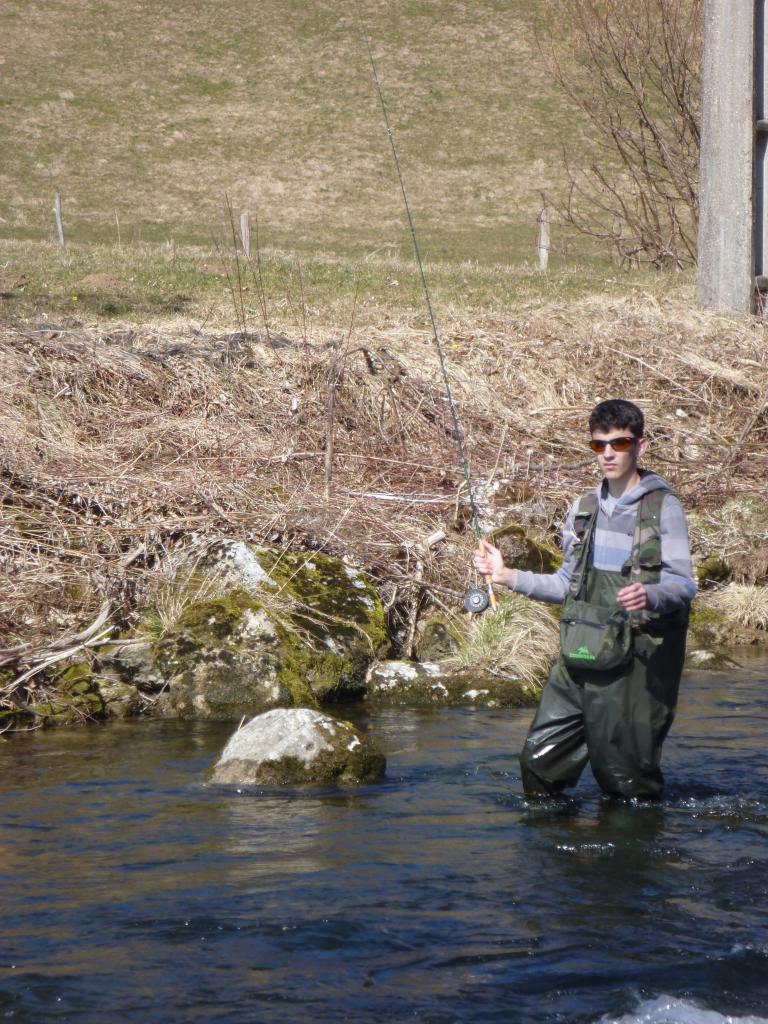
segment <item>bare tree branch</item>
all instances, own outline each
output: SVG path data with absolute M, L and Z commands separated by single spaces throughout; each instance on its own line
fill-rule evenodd
M 617 0 L 573 0 L 562 8 L 556 39 L 552 34 L 542 46 L 554 78 L 586 118 L 590 158 L 582 167 L 565 160 L 568 184 L 563 197 L 548 195 L 546 200 L 578 231 L 611 245 L 623 263 L 645 262 L 658 267 L 683 267 L 694 262 L 698 207 L 699 118 L 702 0 L 637 0 L 632 6 Z

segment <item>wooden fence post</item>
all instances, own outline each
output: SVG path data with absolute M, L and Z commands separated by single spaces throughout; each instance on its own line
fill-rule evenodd
M 242 212 L 240 216 L 240 230 L 241 242 L 244 255 L 247 260 L 250 260 L 250 237 L 249 216 L 247 212 Z
M 53 209 L 58 243 L 61 247 L 65 245 L 62 216 L 62 207 L 60 194 L 56 192 Z
M 550 246 L 550 221 L 548 208 L 544 207 L 539 214 L 537 220 L 539 226 L 538 243 L 538 268 L 540 272 L 544 272 L 548 270 L 548 265 Z
M 328 369 L 326 408 L 326 432 L 324 470 L 324 491 L 326 500 L 330 500 L 333 471 L 333 461 L 336 387 L 338 383 L 338 353 L 335 352 Z
M 550 221 L 548 208 L 544 207 L 539 214 L 537 220 L 539 226 L 538 241 L 538 268 L 540 272 L 544 272 L 548 270 L 548 265 L 550 246 Z

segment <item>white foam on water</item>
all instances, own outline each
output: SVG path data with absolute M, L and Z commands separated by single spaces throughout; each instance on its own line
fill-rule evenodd
M 768 957 L 768 944 L 737 943 L 730 949 L 730 955 L 739 956 L 745 953 L 757 955 L 763 957 Z
M 753 1016 L 738 1016 L 724 1015 L 716 1011 L 710 1010 L 689 1001 L 665 995 L 661 995 L 654 999 L 642 1001 L 634 1011 L 618 1017 L 606 1015 L 600 1018 L 597 1024 L 768 1024 L 768 1018 Z
M 717 794 L 703 798 L 686 797 L 679 801 L 671 801 L 669 805 L 672 809 L 688 810 L 695 813 L 712 814 L 765 814 L 768 809 L 768 804 L 763 800 L 757 798 L 723 794 Z
M 604 843 L 589 843 L 567 844 L 557 844 L 556 851 L 563 853 L 597 857 L 595 856 L 614 855 L 616 851 L 615 843 L 610 842 Z

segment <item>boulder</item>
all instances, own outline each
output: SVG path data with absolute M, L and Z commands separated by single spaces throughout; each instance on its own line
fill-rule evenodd
M 181 609 L 171 622 L 147 610 L 143 640 L 110 649 L 99 662 L 101 673 L 151 695 L 150 713 L 164 717 L 237 719 L 281 707 L 317 707 L 322 702 L 361 694 L 368 664 L 389 645 L 385 612 L 370 580 L 363 572 L 331 556 L 256 547 L 243 542 L 221 541 L 195 554 L 193 565 L 176 567 L 174 600 L 167 605 Z
M 538 573 L 553 573 L 562 563 L 562 553 L 552 545 L 532 539 L 521 525 L 512 523 L 495 530 L 490 535 L 491 542 L 500 549 L 507 565 L 520 570 Z
M 686 652 L 686 660 L 685 665 L 687 669 L 692 670 L 701 669 L 716 670 L 736 667 L 740 667 L 737 661 L 730 657 L 725 652 L 699 648 L 695 648 Z
M 163 690 L 166 684 L 165 678 L 155 663 L 153 645 L 149 639 L 126 639 L 126 642 L 105 647 L 99 654 L 98 663 L 101 674 L 109 680 L 140 688 L 144 692 L 154 693 Z
M 137 687 L 126 683 L 105 679 L 97 680 L 99 692 L 103 703 L 106 716 L 110 718 L 124 719 L 139 715 L 142 709 L 143 702 Z
M 458 651 L 459 645 L 455 629 L 446 615 L 441 612 L 431 611 L 420 616 L 415 635 L 414 653 L 419 662 L 431 663 L 440 662 L 454 657 Z
M 726 582 L 732 575 L 731 567 L 717 554 L 713 553 L 699 563 L 695 569 L 696 578 L 699 589 L 703 589 Z
M 317 701 L 308 678 L 309 673 L 293 668 L 293 645 L 300 646 L 299 641 L 273 620 L 261 603 L 241 589 L 221 597 L 195 603 L 185 610 L 173 628 L 154 645 L 153 664 L 167 682 L 153 706 L 153 713 L 162 717 L 198 718 L 225 720 L 238 718 L 278 707 L 316 705 Z
M 696 600 L 693 605 L 690 618 L 688 638 L 688 652 L 697 649 L 710 650 L 761 644 L 765 643 L 765 632 L 738 622 L 733 618 L 727 616 L 702 600 Z
M 36 723 L 34 714 L 25 708 L 0 709 L 0 733 L 8 731 L 18 730 L 34 727 Z
M 385 757 L 349 723 L 311 709 L 276 709 L 257 716 L 235 732 L 226 745 L 210 775 L 212 782 L 240 785 L 296 785 L 310 783 L 352 784 L 374 781 L 384 775 Z
M 465 669 L 448 673 L 443 665 L 436 663 L 418 663 L 400 660 L 379 661 L 368 670 L 366 701 L 378 705 L 417 705 L 511 707 L 535 704 L 540 692 L 538 688 L 523 681 Z

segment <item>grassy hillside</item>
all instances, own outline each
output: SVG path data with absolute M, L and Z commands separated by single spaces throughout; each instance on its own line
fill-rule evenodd
M 569 117 L 537 51 L 536 21 L 554 16 L 555 5 L 514 0 L 415 2 L 408 0 L 363 0 L 362 4 L 273 0 L 242 6 L 179 0 L 173 4 L 125 3 L 112 0 L 4 4 L 0 19 L 4 45 L 0 131 L 4 152 L 0 175 L 0 234 L 7 238 L 51 238 L 53 193 L 62 193 L 67 236 L 74 241 L 116 241 L 151 241 L 208 242 L 224 225 L 224 196 L 259 219 L 265 245 L 361 255 L 375 250 L 395 254 L 406 250 L 401 207 L 366 54 L 354 16 L 358 8 L 369 28 L 424 249 L 430 257 L 507 263 L 532 258 L 540 189 L 558 180 L 561 142 L 568 142 Z M 579 134 L 571 123 L 570 145 Z

